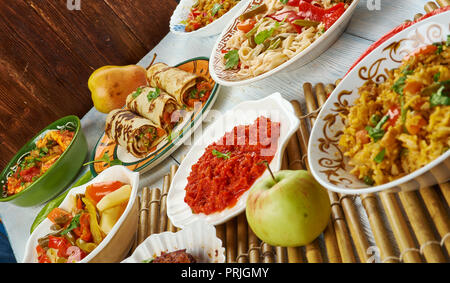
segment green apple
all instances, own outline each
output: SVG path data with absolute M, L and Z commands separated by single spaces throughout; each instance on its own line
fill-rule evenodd
M 248 223 L 256 236 L 265 242 L 274 246 L 293 247 L 306 245 L 310 243 L 320 235 L 326 227 L 329 221 L 331 212 L 331 207 L 329 197 L 326 191 L 307 171 L 301 170 L 282 170 L 261 180 L 253 185 L 249 193 L 246 208 L 246 214 Z

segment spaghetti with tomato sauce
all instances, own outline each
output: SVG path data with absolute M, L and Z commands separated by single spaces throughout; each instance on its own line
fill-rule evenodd
M 197 162 L 192 167 L 191 172 L 188 178 L 188 183 L 185 189 L 186 193 L 184 201 L 189 205 L 194 213 L 199 213 L 210 214 L 221 211 L 227 208 L 235 205 L 241 195 L 249 189 L 253 184 L 263 173 L 266 169 L 266 162 L 270 163 L 275 155 L 280 132 L 280 123 L 276 122 L 272 122 L 269 118 L 263 117 L 258 117 L 252 125 L 242 125 L 234 127 L 232 131 L 226 133 L 219 141 L 212 144 L 207 147 L 204 153 Z

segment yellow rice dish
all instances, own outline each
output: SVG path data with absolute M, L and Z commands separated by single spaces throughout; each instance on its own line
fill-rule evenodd
M 340 139 L 339 145 L 345 156 L 349 157 L 349 165 L 353 166 L 351 173 L 369 185 L 379 185 L 392 181 L 408 174 L 424 166 L 446 152 L 450 146 L 450 73 L 449 69 L 450 57 L 450 35 L 446 41 L 423 47 L 406 56 L 399 68 L 389 71 L 389 75 L 385 82 L 379 84 L 369 81 L 359 88 L 360 96 L 349 110 L 348 115 L 344 115 L 346 124 L 343 134 Z

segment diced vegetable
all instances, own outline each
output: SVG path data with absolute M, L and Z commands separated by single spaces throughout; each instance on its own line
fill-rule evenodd
M 97 212 L 95 208 L 95 205 L 86 197 L 82 199 L 85 204 L 89 214 L 90 228 L 94 242 L 94 243 L 98 245 L 103 240 L 103 236 L 97 220 Z
M 127 202 L 129 199 L 131 194 L 131 190 L 132 190 L 130 185 L 125 185 L 121 187 L 121 188 L 110 193 L 101 199 L 97 204 L 97 208 L 101 213 L 107 209 L 122 204 L 120 203 Z
M 90 199 L 94 204 L 98 203 L 104 196 L 120 188 L 125 184 L 119 181 L 113 181 L 111 182 L 104 182 L 92 184 L 87 187 L 85 193 L 86 197 Z
M 314 26 L 314 27 L 319 25 L 320 23 L 321 22 L 307 20 L 299 19 L 292 21 L 293 24 L 300 26 L 307 27 Z
M 386 151 L 384 148 L 383 150 L 378 153 L 374 159 L 375 162 L 380 163 L 384 160 L 385 155 Z
M 245 20 L 253 17 L 259 14 L 267 12 L 268 7 L 264 4 L 263 4 L 253 8 L 253 9 L 246 12 L 241 15 L 240 18 L 241 21 L 245 21 Z
M 49 213 L 47 217 L 52 223 L 57 224 L 63 226 L 68 222 L 70 221 L 72 217 L 70 213 L 58 207 L 56 208 L 55 208 Z

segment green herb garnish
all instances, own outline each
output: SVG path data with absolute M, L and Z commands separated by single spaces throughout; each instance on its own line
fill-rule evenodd
M 72 219 L 68 227 L 61 232 L 61 235 L 64 235 L 68 233 L 72 230 L 78 227 L 80 223 L 80 218 L 81 214 L 76 214 Z
M 94 163 L 100 162 L 104 162 L 108 164 L 108 166 L 121 165 L 122 165 L 122 161 L 118 160 L 119 159 L 113 160 L 115 159 L 111 160 L 111 159 L 108 152 L 105 152 L 103 156 L 99 159 L 88 162 L 84 164 L 83 165 L 83 166 Z
M 381 116 L 377 114 L 373 114 L 370 118 L 370 123 L 374 126 L 376 126 L 380 120 L 381 118 Z
M 384 160 L 385 155 L 386 151 L 384 148 L 383 150 L 378 153 L 374 159 L 375 162 L 380 163 Z
M 369 136 L 376 142 L 382 138 L 384 136 L 385 132 L 382 128 L 383 125 L 388 121 L 389 117 L 389 115 L 385 115 L 377 124 L 375 127 L 368 126 L 365 128 L 368 132 Z
M 226 60 L 225 69 L 232 69 L 236 67 L 239 63 L 239 57 L 238 50 L 236 49 L 228 51 L 225 55 L 224 58 Z
M 213 155 L 219 158 L 221 158 L 225 160 L 229 159 L 231 156 L 230 157 L 231 153 L 232 152 L 224 153 L 220 152 L 214 149 L 213 148 L 212 153 Z
M 273 35 L 274 31 L 282 24 L 284 23 L 287 17 L 281 22 L 276 22 L 274 27 L 267 30 L 264 30 L 255 35 L 255 39 L 254 39 L 256 44 L 261 44 Z
M 406 110 L 404 107 L 404 92 L 403 94 L 406 79 L 408 75 L 412 74 L 414 72 L 411 70 L 409 70 L 409 65 L 400 73 L 404 74 L 393 84 L 392 89 L 398 94 L 399 94 L 400 103 L 401 113 L 402 122 L 404 123 L 406 119 Z
M 223 5 L 218 3 L 215 3 L 212 9 L 211 10 L 211 15 L 214 16 L 218 13 L 219 10 L 223 8 Z
M 442 105 L 449 106 L 450 104 L 450 95 L 449 97 L 450 92 L 445 90 L 445 86 L 443 84 L 439 89 L 430 96 L 430 103 L 431 107 L 436 107 L 434 106 Z
M 142 92 L 142 88 L 140 87 L 138 87 L 135 92 L 133 92 L 132 96 L 133 98 L 137 98 Z
M 364 176 L 363 180 L 365 184 L 372 186 L 374 184 L 374 180 L 369 176 L 368 175 Z
M 160 91 L 161 92 L 159 88 L 155 88 L 155 90 L 154 91 L 150 91 L 147 95 L 148 102 L 149 101 L 150 101 L 156 98 L 160 95 Z
M 438 73 L 434 74 L 433 79 L 434 82 L 438 82 L 440 77 L 440 72 L 436 72 Z
M 281 3 L 286 4 L 287 4 L 289 0 L 280 0 Z

